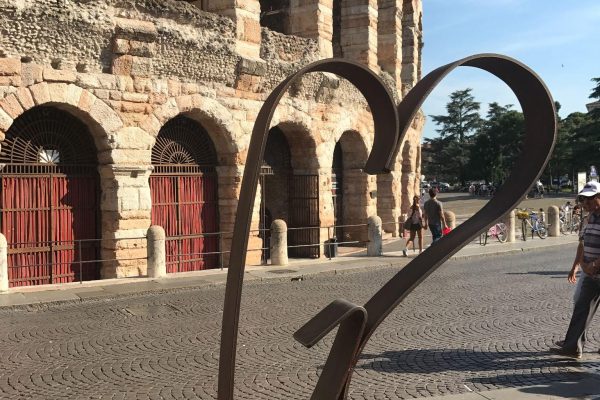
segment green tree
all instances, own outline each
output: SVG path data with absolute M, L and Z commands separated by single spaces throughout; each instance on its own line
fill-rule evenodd
M 590 93 L 589 98 L 594 99 L 598 101 L 600 101 L 600 77 L 596 78 L 592 78 L 592 80 L 596 85 L 592 90 L 591 95 Z M 596 108 L 589 112 L 589 113 L 592 118 L 596 120 L 600 120 L 600 108 Z
M 484 179 L 498 184 L 504 181 L 511 171 L 515 161 L 521 150 L 521 145 L 524 132 L 524 118 L 522 113 L 511 109 L 512 105 L 501 106 L 495 102 L 490 104 L 486 117 L 480 129 L 474 138 L 471 148 L 468 168 L 471 179 Z
M 440 134 L 440 138 L 431 142 L 433 147 L 437 149 L 433 154 L 433 164 L 443 168 L 446 176 L 457 179 L 464 185 L 467 177 L 467 166 L 469 159 L 469 146 L 471 138 L 481 125 L 481 119 L 479 113 L 480 103 L 476 101 L 471 93 L 472 89 L 469 88 L 453 92 L 450 96 L 450 100 L 446 105 L 447 115 L 434 115 L 430 117 L 438 127 L 436 131 Z
M 572 168 L 581 171 L 588 170 L 590 165 L 599 165 L 600 157 L 597 156 L 600 151 L 600 109 L 597 108 L 585 114 L 579 113 L 572 113 L 567 119 L 570 119 L 568 129 L 572 130 L 571 140 L 572 152 L 571 162 Z M 593 78 L 592 80 L 597 85 L 593 88 L 589 98 L 600 101 L 600 78 Z

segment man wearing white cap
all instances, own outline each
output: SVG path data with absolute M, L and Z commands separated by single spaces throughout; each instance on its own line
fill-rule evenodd
M 578 195 L 578 199 L 589 213 L 588 222 L 582 233 L 582 240 L 579 245 L 578 254 L 582 254 L 581 268 L 585 274 L 579 279 L 583 279 L 579 296 L 576 302 L 571 321 L 562 346 L 549 349 L 552 353 L 575 358 L 581 358 L 585 342 L 584 335 L 587 328 L 591 322 L 600 302 L 600 184 L 596 182 L 588 182 Z

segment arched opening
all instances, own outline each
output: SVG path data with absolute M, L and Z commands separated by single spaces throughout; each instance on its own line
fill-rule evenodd
M 1 182 L 0 205 L 0 226 L 9 243 L 8 258 L 9 285 L 13 287 L 100 279 L 99 251 L 99 176 L 97 170 L 98 161 L 92 136 L 86 124 L 67 112 L 51 106 L 38 106 L 27 111 L 17 118 L 7 132 L 0 154 L 0 178 Z
M 343 177 L 343 154 L 340 142 L 337 142 L 334 149 L 333 158 L 331 179 L 332 185 L 332 195 L 335 231 L 335 237 L 341 241 L 344 237 L 343 232 L 343 226 L 344 222 L 343 215 L 344 205 L 343 198 L 344 200 L 343 193 L 344 184 Z
M 289 33 L 289 0 L 260 0 L 260 6 L 261 10 L 260 15 L 260 26 L 265 27 L 273 31 L 285 34 Z
M 271 220 L 280 219 L 284 220 L 288 227 L 288 256 L 296 258 L 320 258 L 319 184 L 318 174 L 310 172 L 305 168 L 311 164 L 311 160 L 305 159 L 311 157 L 313 148 L 304 137 L 302 131 L 297 130 L 295 126 L 284 124 L 287 134 L 283 130 L 281 124 L 269 130 L 263 161 L 261 176 L 261 220 L 265 222 L 260 228 L 269 229 L 270 225 L 265 225 L 270 215 Z M 264 239 L 263 248 L 268 248 L 268 240 Z
M 263 241 L 263 246 L 262 260 L 264 264 L 270 257 L 269 246 L 270 248 L 270 225 L 273 220 L 280 219 L 289 222 L 289 189 L 288 184 L 292 169 L 291 166 L 291 155 L 289 146 L 284 134 L 278 127 L 274 127 L 269 132 L 265 149 L 261 171 L 260 180 L 261 186 L 260 227 L 260 235 Z
M 154 169 L 150 179 L 152 203 L 152 224 L 163 226 L 167 237 L 166 244 L 166 253 L 167 272 L 187 272 L 219 267 L 219 247 L 218 192 L 216 171 L 217 155 L 213 144 L 205 129 L 193 119 L 180 115 L 167 122 L 159 132 L 152 153 L 152 164 Z

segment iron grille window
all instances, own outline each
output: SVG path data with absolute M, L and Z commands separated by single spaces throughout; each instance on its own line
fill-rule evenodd
M 178 116 L 166 123 L 160 131 L 152 151 L 152 163 L 155 173 L 172 174 L 187 174 L 214 173 L 217 162 L 216 152 L 208 134 L 200 124 L 190 118 L 183 116 Z

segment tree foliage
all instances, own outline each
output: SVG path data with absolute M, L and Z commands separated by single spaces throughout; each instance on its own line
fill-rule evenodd
M 450 100 L 446 106 L 447 115 L 430 116 L 439 128 L 435 130 L 440 134 L 440 138 L 428 140 L 432 150 L 432 159 L 430 171 L 440 178 L 446 179 L 452 175 L 464 184 L 467 178 L 467 165 L 469 161 L 469 144 L 472 137 L 479 128 L 481 123 L 481 119 L 479 113 L 480 103 L 476 102 L 471 92 L 471 88 L 453 92 L 450 96 Z
M 497 103 L 490 103 L 485 119 L 479 116 L 480 103 L 476 102 L 470 88 L 452 92 L 446 107 L 447 115 L 431 116 L 441 137 L 426 140 L 431 155 L 430 160 L 424 162 L 423 170 L 426 175 L 453 182 L 459 181 L 464 185 L 466 180 L 484 180 L 500 184 L 508 177 L 521 150 L 522 139 L 524 134 L 524 118 L 521 112 L 513 110 L 511 105 L 502 106 Z M 570 175 L 578 171 L 589 171 L 590 164 L 600 167 L 600 107 L 585 113 L 575 112 L 562 119 L 558 116 L 560 105 L 557 101 L 556 105 L 558 126 L 557 141 L 543 177 L 545 183 L 551 183 L 550 179 Z M 594 86 L 589 97 L 600 102 L 600 78 L 593 78 Z
M 470 150 L 471 155 L 469 165 L 470 179 L 483 179 L 490 182 L 497 183 L 503 182 L 508 176 L 517 157 L 521 150 L 521 145 L 524 132 L 524 119 L 522 113 L 511 109 L 512 105 L 501 106 L 497 103 L 491 103 L 485 120 L 475 137 Z

